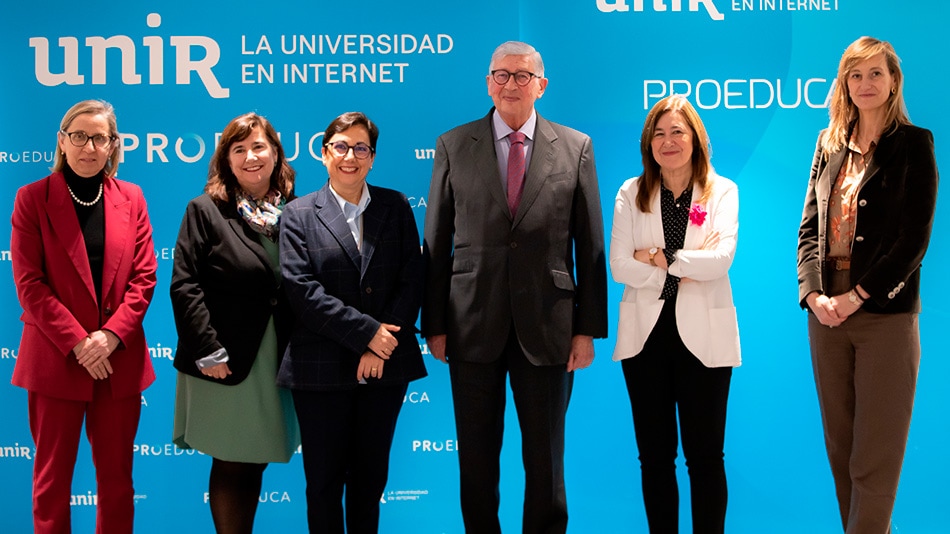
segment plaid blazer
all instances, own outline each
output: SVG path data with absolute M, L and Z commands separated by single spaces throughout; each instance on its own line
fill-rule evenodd
M 278 384 L 291 389 L 312 390 L 339 390 L 357 387 L 356 372 L 359 360 L 382 322 L 402 326 L 396 336 L 400 343 L 387 362 L 383 379 L 370 381 L 370 385 L 404 383 L 426 375 L 415 327 L 421 304 L 424 278 L 418 229 L 406 196 L 394 190 L 369 186 L 371 200 L 363 214 L 363 250 L 358 249 L 342 212 L 327 183 L 322 189 L 289 203 L 281 216 L 280 247 L 281 267 L 286 293 L 297 318 L 278 375 Z

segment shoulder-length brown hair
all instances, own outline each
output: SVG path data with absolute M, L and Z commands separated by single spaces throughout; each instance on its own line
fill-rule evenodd
M 209 165 L 208 180 L 204 191 L 218 202 L 232 202 L 239 184 L 230 166 L 229 159 L 230 148 L 233 144 L 244 140 L 250 136 L 255 128 L 262 129 L 276 156 L 274 169 L 270 182 L 270 187 L 279 191 L 286 200 L 292 200 L 294 193 L 295 170 L 288 163 L 277 132 L 266 118 L 252 112 L 233 118 L 224 130 Z
M 894 91 L 888 97 L 883 134 L 889 133 L 902 125 L 911 124 L 903 97 L 903 77 L 900 65 L 900 60 L 891 44 L 872 37 L 864 36 L 850 44 L 840 59 L 836 83 L 829 107 L 830 123 L 821 140 L 822 151 L 826 157 L 839 151 L 848 142 L 847 137 L 854 122 L 858 117 L 858 110 L 850 97 L 847 80 L 851 70 L 859 63 L 882 54 L 895 84 Z
M 669 112 L 679 112 L 692 131 L 693 136 L 692 169 L 692 179 L 694 186 L 702 187 L 704 191 L 698 203 L 705 204 L 711 195 L 713 169 L 710 162 L 711 150 L 709 139 L 704 125 L 696 111 L 686 98 L 680 95 L 670 95 L 656 103 L 647 115 L 640 140 L 641 155 L 644 171 L 638 185 L 636 203 L 639 210 L 645 213 L 651 213 L 651 200 L 658 192 L 662 180 L 660 166 L 653 156 L 652 144 L 657 123 L 663 115 Z
M 100 115 L 104 117 L 108 123 L 109 133 L 113 138 L 112 152 L 105 165 L 103 172 L 106 177 L 112 177 L 116 174 L 122 151 L 122 143 L 118 132 L 115 111 L 111 104 L 103 100 L 86 100 L 74 104 L 66 113 L 61 121 L 60 130 L 57 136 L 57 143 L 55 151 L 54 166 L 50 169 L 54 172 L 62 172 L 66 164 L 65 156 L 60 149 L 59 138 L 65 135 L 73 121 L 79 116 L 85 114 Z

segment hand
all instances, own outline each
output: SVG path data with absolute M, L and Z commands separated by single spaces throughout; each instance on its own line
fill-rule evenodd
M 379 357 L 371 351 L 367 351 L 361 356 L 357 371 L 357 381 L 373 378 L 378 379 L 382 378 L 385 360 Z
M 850 291 L 845 293 L 831 297 L 831 303 L 842 322 L 861 308 L 861 303 L 859 302 L 852 303 L 849 298 Z
M 427 345 L 430 352 L 436 359 L 444 363 L 447 363 L 446 348 L 446 334 L 437 335 L 426 338 Z
M 401 327 L 390 324 L 382 323 L 379 329 L 370 342 L 368 346 L 369 350 L 382 359 L 388 359 L 398 344 L 398 341 L 393 333 L 400 331 Z
M 840 317 L 836 309 L 835 305 L 830 298 L 815 291 L 806 295 L 806 302 L 821 324 L 830 327 L 835 327 L 840 325 L 846 317 Z
M 89 334 L 73 347 L 73 351 L 77 359 L 78 363 L 88 369 L 98 366 L 101 362 L 107 359 L 119 344 L 119 339 L 115 334 L 107 330 L 98 330 Z
M 574 335 L 571 341 L 571 350 L 567 367 L 567 372 L 573 372 L 574 370 L 583 369 L 590 366 L 594 358 L 593 340 L 592 336 L 580 335 Z
M 202 374 L 209 377 L 217 379 L 223 379 L 232 374 L 226 361 L 212 366 L 200 369 Z
M 108 359 L 102 360 L 98 365 L 85 368 L 93 379 L 98 380 L 104 379 L 111 375 L 113 371 Z

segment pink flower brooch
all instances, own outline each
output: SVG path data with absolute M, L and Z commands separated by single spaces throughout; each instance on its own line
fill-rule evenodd
M 706 220 L 707 212 L 702 205 L 698 204 L 693 204 L 689 212 L 689 217 L 690 223 L 699 226 L 701 226 L 704 222 Z

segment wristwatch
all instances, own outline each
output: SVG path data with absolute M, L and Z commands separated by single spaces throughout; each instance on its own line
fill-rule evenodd
M 649 249 L 649 261 L 651 265 L 656 266 L 655 257 L 658 252 L 659 249 L 657 247 L 653 247 Z

